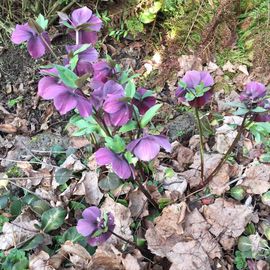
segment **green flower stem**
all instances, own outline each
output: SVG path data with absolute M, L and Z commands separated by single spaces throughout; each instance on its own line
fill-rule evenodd
M 246 120 L 250 113 L 249 112 L 245 114 L 242 122 L 240 128 L 239 126 L 238 132 L 234 140 L 229 148 L 219 163 L 213 171 L 198 188 L 201 188 L 207 185 L 212 179 L 219 171 L 228 158 L 231 153 L 232 152 L 239 141 L 241 137 L 241 135 L 245 129 Z
M 199 113 L 199 112 L 198 108 L 195 108 L 195 114 L 197 121 L 199 130 L 200 142 L 200 152 L 201 168 L 201 181 L 204 186 L 204 154 L 203 137 L 203 131 L 200 118 Z
M 139 138 L 142 131 L 141 124 L 140 126 L 140 121 L 136 111 L 134 108 L 135 105 L 133 105 L 133 112 L 135 116 L 135 119 L 138 125 L 137 140 Z

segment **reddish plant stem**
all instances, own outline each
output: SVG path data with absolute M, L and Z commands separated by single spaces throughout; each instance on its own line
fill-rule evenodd
M 213 171 L 205 180 L 201 185 L 196 188 L 196 190 L 205 187 L 219 171 L 231 153 L 232 152 L 239 141 L 241 137 L 241 135 L 245 129 L 245 125 L 247 118 L 249 115 L 249 113 L 246 113 L 244 116 L 243 120 L 240 127 L 239 126 L 238 132 L 234 140 L 229 148 L 214 170 Z

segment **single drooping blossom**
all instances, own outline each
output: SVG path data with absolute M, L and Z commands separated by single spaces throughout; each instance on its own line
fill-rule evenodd
M 112 213 L 104 213 L 102 216 L 101 210 L 97 207 L 93 206 L 84 210 L 82 214 L 83 218 L 79 220 L 77 225 L 76 228 L 79 233 L 85 237 L 87 237 L 87 241 L 89 245 L 93 246 L 97 246 L 103 243 L 112 235 L 112 231 L 113 231 L 115 227 L 114 220 Z
M 214 84 L 214 81 L 212 77 L 208 72 L 191 70 L 193 71 L 187 71 L 182 80 L 182 83 L 185 84 L 185 87 L 181 86 L 181 85 L 177 88 L 176 93 L 176 97 L 178 97 L 178 102 L 183 102 L 188 101 L 188 102 L 192 107 L 199 108 L 203 106 L 208 102 L 209 102 L 212 96 L 212 93 L 210 89 Z M 187 101 L 187 94 L 190 94 L 193 99 L 189 101 L 188 99 Z M 199 86 L 200 88 L 204 89 L 199 94 L 197 90 Z
M 132 107 L 125 98 L 123 94 L 108 94 L 105 101 L 103 105 L 103 108 L 106 113 L 104 117 L 105 120 L 108 125 L 116 126 L 120 126 L 126 124 L 132 117 L 132 111 L 133 113 Z
M 142 138 L 136 139 L 129 143 L 127 147 L 127 150 L 131 152 L 138 158 L 141 160 L 145 161 L 149 161 L 153 159 L 157 156 L 160 151 L 161 147 L 165 149 L 167 152 L 171 152 L 172 147 L 167 137 L 163 135 L 149 135 L 145 134 Z
M 78 44 L 84 44 L 89 43 L 94 44 L 96 43 L 98 38 L 97 33 L 101 29 L 102 25 L 102 22 L 97 16 L 93 15 L 93 13 L 90 9 L 86 7 L 82 7 L 73 11 L 70 18 L 65 14 L 59 14 L 60 18 L 60 23 L 65 24 L 65 22 L 71 25 L 68 26 L 73 28 L 70 32 L 71 36 L 76 39 L 76 31 L 78 34 L 78 41 L 77 39 Z
M 254 81 L 249 83 L 245 86 L 245 88 L 243 92 L 242 92 L 240 96 L 240 100 L 243 102 L 256 102 L 258 101 L 266 95 L 266 87 L 261 83 Z
M 63 84 L 58 84 L 58 78 L 54 77 L 46 76 L 39 81 L 38 86 L 38 95 L 42 97 L 43 99 L 48 100 L 53 100 L 56 108 L 61 115 L 65 114 L 75 108 L 77 108 L 81 116 L 88 117 L 92 112 L 92 103 L 88 99 L 84 97 L 79 89 L 74 89 L 70 88 Z
M 11 41 L 16 44 L 20 44 L 26 42 L 27 42 L 27 47 L 28 51 L 33 58 L 36 59 L 41 57 L 45 54 L 48 49 L 47 45 L 48 46 L 50 46 L 50 39 L 47 32 L 43 31 L 42 33 L 38 33 L 35 29 L 31 28 L 28 23 L 26 23 L 22 25 L 16 25 L 15 30 L 12 32 Z
M 145 95 L 147 94 L 147 90 L 144 88 L 139 88 L 136 93 L 134 99 L 133 97 L 132 103 L 139 109 L 139 113 L 142 115 L 144 115 L 148 109 L 155 105 L 156 103 L 156 98 L 150 95 Z
M 97 61 L 98 57 L 98 53 L 96 49 L 92 47 L 90 47 L 85 50 L 79 53 L 78 54 L 78 61 L 74 70 L 74 71 L 78 76 L 82 76 L 87 73 L 93 73 L 93 68 L 92 66 L 93 62 Z M 68 53 L 69 58 L 71 58 L 74 56 L 74 52 L 82 47 L 84 45 L 70 45 L 65 47 Z M 69 60 L 67 60 L 65 64 L 69 64 Z
M 132 175 L 134 178 L 134 170 L 133 166 L 129 164 L 123 156 L 122 154 L 117 154 L 106 148 L 100 148 L 95 154 L 96 159 L 97 163 L 101 166 L 110 164 L 112 167 L 113 172 L 118 175 L 121 179 L 127 179 L 131 177 Z

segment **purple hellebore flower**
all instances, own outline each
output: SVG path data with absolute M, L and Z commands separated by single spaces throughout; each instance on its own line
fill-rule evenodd
M 87 241 L 89 245 L 93 246 L 97 246 L 103 243 L 112 235 L 111 231 L 113 231 L 115 227 L 114 220 L 112 213 L 106 213 L 102 215 L 101 210 L 97 207 L 93 206 L 84 210 L 82 214 L 83 218 L 79 220 L 77 225 L 76 228 L 79 233 L 85 237 L 87 237 Z M 108 215 L 107 216 L 106 219 L 104 215 Z
M 94 75 L 93 78 L 95 81 L 99 81 L 105 83 L 109 78 L 111 76 L 115 73 L 114 69 L 104 60 L 102 60 L 98 62 L 93 64 Z
M 33 58 L 35 59 L 39 58 L 45 54 L 48 48 L 44 41 L 45 40 L 46 41 L 48 45 L 50 45 L 50 41 L 48 33 L 45 31 L 40 34 L 35 30 L 30 27 L 28 23 L 26 23 L 22 25 L 16 25 L 15 30 L 12 32 L 11 41 L 16 44 L 20 44 L 24 42 L 27 42 L 27 47 L 28 51 Z
M 93 71 L 92 63 L 96 61 L 98 58 L 98 53 L 95 48 L 91 47 L 90 47 L 78 54 L 78 61 L 76 67 L 74 71 L 78 76 L 82 76 L 87 73 L 92 73 Z M 69 45 L 71 46 L 66 46 L 66 49 L 69 54 L 72 58 L 74 52 L 82 47 L 82 45 Z M 67 63 L 68 65 L 69 61 L 66 61 Z
M 116 174 L 122 179 L 127 179 L 131 177 L 132 175 L 134 178 L 134 170 L 133 166 L 129 164 L 121 154 L 117 154 L 106 148 L 100 148 L 95 154 L 96 160 L 99 166 L 107 165 L 111 164 L 113 172 Z
M 46 76 L 39 81 L 38 86 L 38 95 L 39 95 L 46 100 L 51 100 L 53 99 L 55 107 L 59 111 L 61 115 L 65 114 L 71 110 L 77 108 L 81 116 L 88 117 L 92 112 L 92 105 L 90 101 L 83 96 L 80 90 L 76 89 L 72 89 L 68 87 L 63 84 L 58 84 L 58 78 L 54 77 Z
M 178 97 L 178 101 L 181 102 L 187 101 L 186 100 L 185 96 L 188 92 L 188 90 L 194 91 L 196 87 L 202 83 L 203 83 L 204 87 L 209 87 L 213 86 L 214 82 L 213 78 L 212 77 L 208 72 L 202 71 L 197 71 L 193 70 L 191 71 L 187 71 L 182 80 L 186 85 L 185 89 L 180 86 L 177 88 L 176 93 L 176 97 Z M 203 96 L 199 97 L 197 97 L 193 100 L 187 102 L 193 107 L 194 107 L 198 108 L 204 106 L 210 100 L 212 96 L 212 92 L 210 91 L 206 91 Z
M 97 16 L 93 15 L 93 13 L 90 9 L 86 7 L 82 7 L 73 11 L 70 19 L 69 17 L 60 15 L 60 23 L 66 21 L 68 21 L 74 29 L 76 31 L 78 31 L 79 39 L 79 44 L 81 44 L 90 43 L 95 44 L 97 40 L 97 32 L 101 29 L 102 25 L 102 22 Z M 69 32 L 73 38 L 76 38 L 76 35 L 74 31 Z
M 143 96 L 147 91 L 147 89 L 143 88 L 139 88 L 137 91 L 137 93 L 139 97 L 139 99 L 135 98 L 133 98 L 132 103 L 138 108 L 141 115 L 144 115 L 148 109 L 155 105 L 156 104 L 156 100 L 155 97 L 151 96 L 148 96 L 143 98 Z
M 107 94 L 107 97 L 103 105 L 103 107 L 104 111 L 108 114 L 105 114 L 105 120 L 108 125 L 119 126 L 126 124 L 132 117 L 132 111 L 133 113 L 132 107 L 125 99 L 124 95 L 122 93 L 118 94 L 112 93 L 114 94 Z
M 241 93 L 240 98 L 241 101 L 243 102 L 247 101 L 246 102 L 252 101 L 250 102 L 255 102 L 266 95 L 266 87 L 261 83 L 255 81 L 251 81 L 253 82 L 249 82 L 245 87 L 245 90 Z
M 163 135 L 148 135 L 146 134 L 141 138 L 134 140 L 127 145 L 127 150 L 131 152 L 138 158 L 141 160 L 145 161 L 149 161 L 153 159 L 157 156 L 159 152 L 161 147 L 165 149 L 165 151 L 170 152 L 172 148 L 172 147 L 167 137 Z

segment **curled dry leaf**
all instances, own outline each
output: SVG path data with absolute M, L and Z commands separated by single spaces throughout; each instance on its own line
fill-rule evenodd
M 31 254 L 29 260 L 29 269 L 32 270 L 53 270 L 56 268 L 52 268 L 54 267 L 48 265 L 49 258 L 50 258 L 49 254 L 42 250 L 37 254 Z
M 101 209 L 104 211 L 112 213 L 114 217 L 115 221 L 115 227 L 114 231 L 115 233 L 120 235 L 126 239 L 133 241 L 132 233 L 130 229 L 130 225 L 133 221 L 131 217 L 131 213 L 129 209 L 123 205 L 114 201 L 114 200 L 109 197 L 107 197 L 102 205 Z M 119 241 L 123 242 L 120 239 L 112 235 L 107 242 L 112 243 L 118 243 Z
M 260 194 L 260 195 L 266 192 L 270 189 L 270 165 L 268 164 L 263 164 L 256 162 L 252 162 L 248 167 L 245 172 L 245 177 L 242 183 L 242 185 L 246 187 L 246 191 L 251 194 Z
M 179 168 L 178 166 L 179 171 L 184 171 L 187 167 L 187 166 L 193 162 L 194 153 L 193 152 L 190 148 L 185 147 L 181 145 L 180 146 L 178 149 L 177 159 L 179 166 Z
M 55 268 L 55 269 L 59 269 L 60 266 L 63 261 L 68 257 L 70 261 L 74 264 L 76 270 L 77 269 L 91 269 L 92 264 L 92 260 L 91 256 L 85 248 L 78 244 L 70 241 L 66 241 L 61 247 L 61 248 L 58 253 L 52 256 L 49 261 L 49 265 Z
M 6 250 L 12 247 L 17 246 L 23 242 L 31 238 L 36 235 L 39 231 L 40 230 L 36 229 L 34 225 L 39 223 L 37 220 L 33 219 L 32 215 L 27 212 L 25 212 L 19 216 L 11 223 L 8 222 L 4 223 L 2 230 L 2 234 L 0 236 L 0 250 Z
M 155 226 L 150 223 L 150 227 L 146 232 L 145 237 L 147 241 L 149 250 L 151 250 L 155 254 L 164 258 L 170 250 L 179 242 L 183 240 L 184 236 L 183 235 L 184 232 L 183 227 L 183 221 L 185 217 L 187 205 L 183 202 L 179 204 L 174 204 L 167 207 L 163 209 L 162 215 L 155 219 Z
M 129 194 L 129 207 L 131 214 L 132 217 L 137 218 L 141 218 L 149 215 L 148 207 L 148 203 L 147 199 L 143 193 L 139 190 L 135 190 L 130 193 Z
M 73 154 L 71 155 L 69 155 L 67 159 L 65 161 L 61 166 L 63 168 L 64 168 L 74 171 L 72 172 L 76 172 L 84 170 L 86 168 L 85 165 L 83 165 L 79 159 Z
M 220 239 L 220 243 L 225 250 L 230 250 L 234 246 L 235 242 L 235 238 L 239 237 L 244 231 L 247 224 L 252 220 L 253 216 L 253 209 L 245 205 L 236 204 L 234 201 L 227 201 L 222 198 L 217 198 L 214 203 L 203 208 L 203 213 L 206 220 L 211 226 L 209 230 L 211 233 Z

